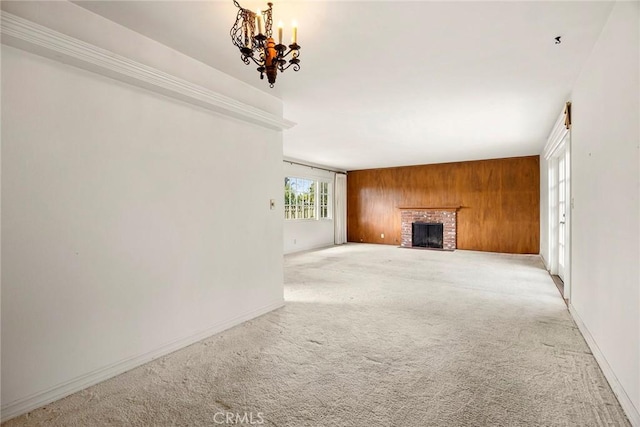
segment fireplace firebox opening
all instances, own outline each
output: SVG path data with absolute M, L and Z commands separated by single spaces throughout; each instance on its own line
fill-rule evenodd
M 443 249 L 443 237 L 444 227 L 442 223 L 412 222 L 412 247 L 437 248 Z

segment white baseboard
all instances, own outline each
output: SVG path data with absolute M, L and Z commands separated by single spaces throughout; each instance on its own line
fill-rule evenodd
M 284 252 L 284 255 L 294 254 L 304 252 L 327 248 L 335 246 L 336 245 L 332 242 L 328 243 L 322 243 L 306 246 L 292 250 Z
M 1 422 L 5 421 L 33 410 L 120 374 L 185 347 L 237 325 L 284 306 L 284 300 L 282 299 L 259 308 L 242 314 L 236 317 L 218 323 L 193 335 L 175 340 L 151 351 L 119 361 L 52 387 L 48 389 L 14 401 L 2 406 L 1 411 Z
M 569 310 L 573 318 L 594 356 L 604 375 L 612 389 L 629 420 L 632 426 L 636 427 L 640 427 L 640 413 L 631 400 L 622 385 L 617 378 L 613 370 L 584 323 L 574 308 L 570 303 Z
M 541 259 L 546 270 L 550 272 L 550 265 L 542 254 L 540 253 L 539 255 Z

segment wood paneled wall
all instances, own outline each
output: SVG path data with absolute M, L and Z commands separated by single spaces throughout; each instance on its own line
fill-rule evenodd
M 400 245 L 401 239 L 401 216 L 399 207 L 438 207 L 461 206 L 458 212 L 457 245 L 458 249 L 511 253 L 539 254 L 539 170 L 539 156 L 524 157 L 366 170 L 353 171 L 348 173 L 347 210 L 348 241 Z

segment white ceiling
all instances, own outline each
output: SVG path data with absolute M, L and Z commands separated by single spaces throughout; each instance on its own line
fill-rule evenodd
M 274 21 L 284 20 L 286 38 L 291 19 L 298 19 L 301 69 L 280 74 L 274 90 L 259 78 L 254 66 L 244 66 L 228 35 L 238 9 L 229 1 L 81 1 L 76 3 L 278 97 L 284 100 L 285 117 L 299 124 L 284 133 L 284 156 L 347 170 L 540 154 L 551 128 L 600 33 L 614 3 L 608 1 L 536 2 L 328 1 L 283 1 L 274 3 Z M 249 9 L 266 8 L 266 2 L 243 0 L 238 3 Z M 554 44 L 554 37 L 562 35 L 562 44 Z

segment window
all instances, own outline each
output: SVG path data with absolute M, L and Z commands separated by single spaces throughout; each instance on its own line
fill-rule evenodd
M 287 177 L 285 179 L 285 219 L 311 219 L 315 218 L 315 190 L 316 182 L 308 179 Z
M 330 195 L 330 183 L 305 178 L 289 177 L 285 177 L 284 184 L 284 209 L 285 219 L 329 219 L 331 214 Z
M 330 218 L 329 213 L 329 182 L 319 182 L 319 218 L 324 219 Z

